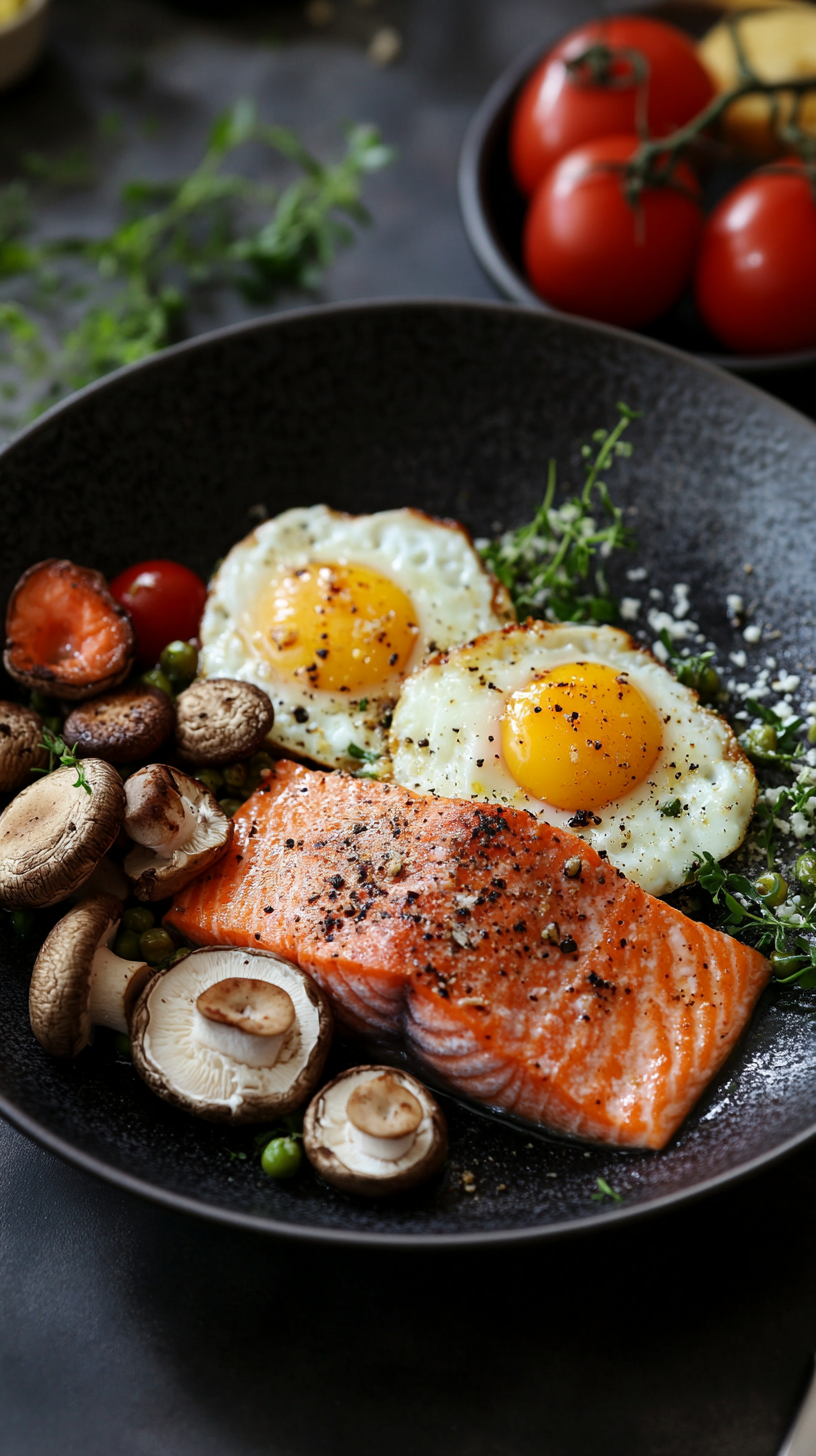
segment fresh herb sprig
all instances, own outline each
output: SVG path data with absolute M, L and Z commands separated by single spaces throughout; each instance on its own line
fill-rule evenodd
M 660 640 L 667 653 L 667 663 L 680 683 L 698 692 L 702 702 L 711 702 L 719 695 L 721 687 L 720 677 L 713 665 L 714 651 L 709 650 L 697 655 L 682 656 L 677 652 L 673 640 L 665 627 L 659 633 Z
M 557 463 L 550 460 L 547 487 L 543 502 L 531 522 L 484 545 L 481 556 L 510 593 L 519 618 L 529 615 L 560 621 L 591 621 L 602 623 L 618 620 L 618 605 L 611 596 L 602 563 L 615 549 L 632 549 L 633 536 L 624 523 L 622 508 L 613 504 L 603 475 L 617 458 L 631 456 L 632 445 L 621 438 L 631 422 L 640 417 L 638 412 L 619 402 L 619 419 L 612 430 L 599 429 L 593 433 L 592 442 L 581 447 L 587 477 L 581 492 L 556 508 Z M 595 568 L 595 591 L 586 590 L 592 564 Z M 599 509 L 606 521 L 599 525 L 596 516 Z
M 15 396 L 21 376 L 36 395 L 30 414 L 114 369 L 154 353 L 186 334 L 191 307 L 225 288 L 239 293 L 252 305 L 267 305 L 284 289 L 313 291 L 339 249 L 354 241 L 355 229 L 371 221 L 361 199 L 364 176 L 389 164 L 393 155 L 372 126 L 353 126 L 347 131 L 345 155 L 336 163 L 324 164 L 309 152 L 292 131 L 260 121 L 255 104 L 244 99 L 216 121 L 199 165 L 187 176 L 174 182 L 131 181 L 121 191 L 125 220 L 103 239 L 71 237 L 31 243 L 30 192 L 19 182 L 0 192 L 0 280 L 14 280 L 14 299 L 0 300 L 0 362 L 7 366 L 0 390 L 7 400 Z M 247 147 L 296 169 L 300 175 L 281 189 L 228 166 L 236 150 Z M 21 282 L 29 288 L 25 306 L 19 298 Z M 73 327 L 64 328 L 66 310 L 74 316 Z
M 49 763 L 47 768 L 34 768 L 33 772 L 39 774 L 50 774 L 58 764 L 62 766 L 77 769 L 77 778 L 73 787 L 82 788 L 91 796 L 92 788 L 86 777 L 83 766 L 74 749 L 67 746 L 63 738 L 51 732 L 48 728 L 43 728 L 43 740 L 39 746 L 49 753 Z
M 816 934 L 813 906 L 805 914 L 793 907 L 785 915 L 786 899 L 777 904 L 779 894 L 786 895 L 785 881 L 774 895 L 775 886 L 763 886 L 762 879 L 755 883 L 743 875 L 726 869 L 708 852 L 703 852 L 695 866 L 697 884 L 709 894 L 714 905 L 719 908 L 718 928 L 749 944 L 762 953 L 771 957 L 777 980 L 784 984 L 796 982 L 805 987 L 816 987 L 816 940 L 807 939 L 807 933 Z M 765 881 L 781 880 L 781 876 L 767 875 Z

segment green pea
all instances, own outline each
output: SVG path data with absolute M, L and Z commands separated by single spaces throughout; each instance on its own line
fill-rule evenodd
M 259 751 L 253 755 L 249 762 L 249 768 L 252 775 L 262 776 L 266 772 L 272 771 L 273 765 L 273 760 L 270 754 L 264 751 Z M 362 700 L 360 706 L 363 706 Z
M 219 800 L 220 806 L 226 815 L 231 818 L 242 806 L 243 801 L 235 798 L 226 797 Z
M 167 675 L 159 668 L 154 668 L 142 674 L 141 678 L 141 682 L 149 687 L 156 688 L 163 692 L 172 700 L 175 698 L 173 686 Z
M 244 788 L 247 780 L 247 771 L 246 767 L 242 762 L 225 766 L 222 770 L 223 779 L 226 788 L 234 793 L 239 792 Z
M 171 965 L 176 963 L 190 955 L 191 951 L 187 948 L 180 948 L 175 952 L 171 958 Z
M 784 878 L 776 872 L 767 872 L 756 879 L 754 885 L 759 894 L 763 904 L 770 908 L 775 908 L 783 904 L 787 897 L 788 887 Z
M 262 1169 L 269 1176 L 280 1179 L 289 1179 L 297 1173 L 303 1160 L 300 1144 L 291 1137 L 278 1137 L 271 1140 L 264 1149 L 261 1158 Z
M 176 947 L 169 933 L 160 927 L 144 930 L 139 939 L 141 956 L 150 966 L 156 966 L 175 953 Z
M 812 851 L 807 851 L 797 858 L 794 868 L 795 875 L 800 882 L 810 890 L 816 890 L 816 854 Z
M 218 793 L 224 788 L 224 781 L 221 774 L 217 769 L 209 768 L 205 768 L 195 772 L 195 777 L 212 793 L 217 797 Z
M 29 910 L 17 910 L 12 912 L 11 917 L 11 921 L 14 932 L 21 937 L 25 937 L 33 932 L 35 925 L 35 916 L 33 912 Z
M 142 960 L 140 949 L 140 939 L 136 931 L 128 929 L 118 935 L 114 946 L 115 954 L 126 960 Z
M 146 906 L 140 906 L 127 907 L 123 912 L 121 919 L 121 929 L 129 931 L 133 931 L 140 935 L 145 931 L 153 928 L 155 924 L 155 917 L 152 911 Z
M 811 963 L 809 957 L 790 955 L 774 952 L 770 958 L 773 971 L 777 978 L 782 979 L 795 974 Z
M 198 650 L 190 641 L 175 640 L 164 648 L 160 656 L 160 667 L 177 690 L 187 687 L 192 681 L 196 674 L 198 666 Z
M 63 719 L 58 715 L 53 715 L 43 717 L 43 726 L 55 735 L 61 735 L 63 726 Z
M 53 701 L 43 694 L 36 690 L 30 693 L 30 708 L 42 716 L 53 710 Z
M 132 1059 L 132 1055 L 130 1038 L 125 1033 L 116 1033 L 114 1039 L 115 1049 L 120 1056 L 128 1059 Z
M 739 739 L 740 744 L 749 758 L 760 762 L 772 760 L 777 746 L 777 732 L 772 724 L 762 723 L 747 730 Z

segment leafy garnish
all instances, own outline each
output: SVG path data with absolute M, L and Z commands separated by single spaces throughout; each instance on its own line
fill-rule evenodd
M 47 728 L 43 728 L 43 740 L 39 746 L 49 753 L 49 763 L 47 768 L 35 768 L 32 772 L 40 774 L 48 774 L 52 772 L 58 763 L 63 766 L 77 769 L 77 778 L 72 787 L 83 788 L 88 794 L 92 795 L 92 788 L 88 781 L 81 763 L 74 750 L 66 745 L 62 737 L 56 735 Z
M 596 1181 L 598 1191 L 591 1195 L 592 1201 L 601 1202 L 608 1198 L 620 1204 L 623 1200 L 622 1195 L 612 1189 L 606 1180 L 602 1176 L 597 1176 Z
M 816 987 L 816 941 L 808 941 L 806 933 L 816 936 L 814 908 L 803 914 L 801 908 L 786 902 L 778 906 L 770 905 L 758 887 L 745 876 L 725 869 L 709 852 L 703 852 L 695 866 L 697 883 L 709 894 L 714 905 L 720 909 L 717 927 L 749 944 L 762 953 L 773 957 L 775 975 L 783 983 L 797 982 L 804 986 Z
M 348 744 L 347 755 L 356 760 L 364 762 L 368 764 L 373 764 L 379 761 L 382 755 L 376 752 L 365 749 L 353 742 Z
M 617 549 L 633 547 L 633 536 L 624 524 L 622 509 L 614 505 L 602 475 L 618 458 L 631 456 L 632 446 L 621 438 L 628 425 L 640 415 L 619 402 L 619 420 L 611 432 L 601 428 L 593 433 L 592 442 L 581 447 L 587 475 L 582 492 L 556 508 L 557 463 L 550 460 L 547 487 L 542 505 L 531 522 L 484 545 L 482 557 L 509 592 L 520 619 L 529 614 L 551 620 L 609 622 L 618 620 L 618 603 L 611 597 L 601 562 Z M 595 592 L 586 590 L 590 568 L 595 563 Z M 600 509 L 608 524 L 599 525 L 594 514 Z
M 20 182 L 0 191 L 0 279 L 15 279 L 14 298 L 0 303 L 0 336 L 5 336 L 6 379 L 0 387 L 6 398 L 13 397 L 21 375 L 37 393 L 30 414 L 117 367 L 148 356 L 185 335 L 190 308 L 223 288 L 237 291 L 252 304 L 267 305 L 284 289 L 313 290 L 337 251 L 354 240 L 354 229 L 371 221 L 360 197 L 364 175 L 387 165 L 393 156 L 372 126 L 350 127 L 344 156 L 335 164 L 320 163 L 290 130 L 260 121 L 255 104 L 243 99 L 216 121 L 200 164 L 177 182 L 131 181 L 121 190 L 125 219 L 106 238 L 66 237 L 30 244 L 29 189 Z M 233 153 L 249 144 L 301 173 L 283 189 L 226 166 Z M 63 321 L 73 302 L 74 324 L 66 330 Z M 29 285 L 25 306 L 20 299 L 21 281 Z
M 660 640 L 667 653 L 667 663 L 680 683 L 698 692 L 702 701 L 706 702 L 718 696 L 721 686 L 719 676 L 712 664 L 715 655 L 712 649 L 699 654 L 683 656 L 676 651 L 673 641 L 667 629 L 663 628 L 660 632 Z

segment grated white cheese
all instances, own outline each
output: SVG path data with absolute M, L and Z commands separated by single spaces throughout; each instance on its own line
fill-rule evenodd
M 620 604 L 621 616 L 624 621 L 632 621 L 636 620 L 639 614 L 641 604 L 640 599 L 636 599 L 631 597 L 622 597 Z

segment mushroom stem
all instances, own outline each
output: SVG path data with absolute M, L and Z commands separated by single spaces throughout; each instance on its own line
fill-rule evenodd
M 169 770 L 164 765 L 155 765 L 129 778 L 125 790 L 126 796 L 125 831 L 133 842 L 148 848 L 163 858 L 170 858 L 175 851 L 182 848 L 192 837 L 198 825 L 204 805 L 194 806 L 178 789 Z
M 277 1061 L 285 1037 L 297 1018 L 291 996 L 280 987 L 250 978 L 232 977 L 212 985 L 197 998 L 193 1024 L 193 1036 L 202 1045 L 249 1067 L 273 1067 Z
M 416 1140 L 416 1132 L 412 1132 L 398 1139 L 379 1137 L 363 1132 L 352 1124 L 351 1138 L 360 1151 L 371 1157 L 387 1162 L 397 1161 L 412 1148 Z
M 275 1036 L 261 1036 L 230 1025 L 209 1020 L 196 1007 L 193 1024 L 193 1036 L 200 1045 L 230 1058 L 248 1067 L 273 1067 L 277 1061 L 286 1033 Z
M 118 922 L 102 939 L 91 964 L 89 1004 L 89 1018 L 92 1025 L 104 1026 L 125 1034 L 129 1034 L 129 1015 L 138 997 L 152 974 L 150 966 L 145 962 L 125 960 L 109 949 L 108 943 L 118 932 Z

